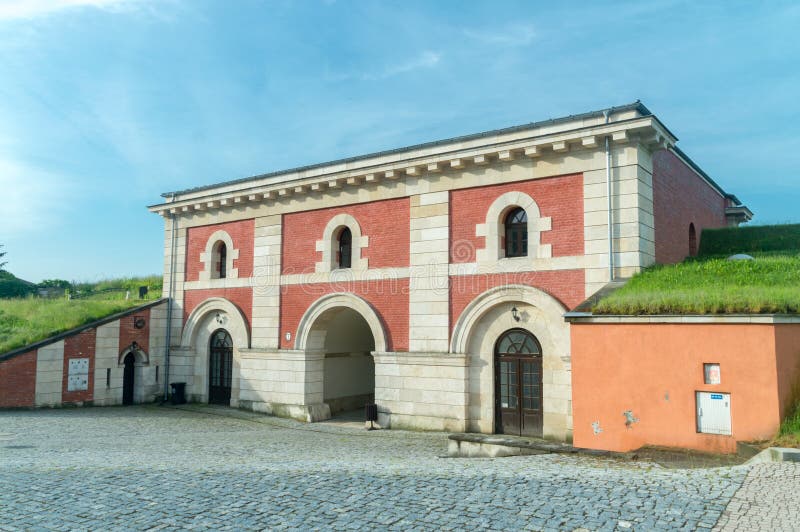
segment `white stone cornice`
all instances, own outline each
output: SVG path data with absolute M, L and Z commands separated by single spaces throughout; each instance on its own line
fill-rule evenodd
M 610 136 L 614 143 L 629 143 L 637 141 L 650 148 L 671 146 L 676 140 L 653 115 L 612 122 L 587 125 L 576 122 L 574 129 L 564 130 L 564 126 L 535 128 L 525 132 L 520 131 L 500 138 L 491 137 L 462 142 L 456 140 L 425 150 L 391 153 L 355 163 L 339 163 L 312 169 L 234 183 L 222 184 L 215 188 L 185 193 L 185 199 L 178 199 L 150 207 L 151 211 L 160 213 L 180 208 L 180 212 L 223 209 L 236 205 L 285 199 L 289 196 L 323 192 L 327 189 L 379 184 L 382 179 L 399 179 L 405 176 L 416 178 L 438 172 L 461 170 L 468 164 L 488 165 L 496 161 L 506 162 L 513 160 L 516 154 L 523 154 L 528 158 L 543 157 L 550 153 L 568 153 L 571 146 L 584 149 L 602 149 L 603 139 Z

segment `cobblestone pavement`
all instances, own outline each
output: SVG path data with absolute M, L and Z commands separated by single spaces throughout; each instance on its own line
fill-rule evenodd
M 745 478 L 748 467 L 682 470 L 667 470 L 653 464 L 561 455 L 543 455 L 495 459 L 445 459 L 446 434 L 393 431 L 367 431 L 326 424 L 305 425 L 288 420 L 239 413 L 234 417 L 152 406 L 0 412 L 0 530 L 171 529 L 384 529 L 449 530 L 454 529 L 615 530 L 694 529 L 712 528 Z
M 715 528 L 720 531 L 747 531 L 778 530 L 795 531 L 800 530 L 800 464 L 785 462 L 781 463 L 766 463 L 754 465 L 743 484 L 731 500 Z

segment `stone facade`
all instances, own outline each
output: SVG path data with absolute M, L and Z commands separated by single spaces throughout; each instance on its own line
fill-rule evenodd
M 643 105 L 637 103 L 620 108 L 322 164 L 164 195 L 165 201 L 150 208 L 165 217 L 165 295 L 173 300 L 170 379 L 186 381 L 191 398 L 208 401 L 211 366 L 209 340 L 217 330 L 227 331 L 233 344 L 230 405 L 312 421 L 375 400 L 381 426 L 437 430 L 494 432 L 497 426 L 496 341 L 507 330 L 518 329 L 532 334 L 541 346 L 542 435 L 564 441 L 572 438 L 572 405 L 570 335 L 563 314 L 611 280 L 610 255 L 615 277 L 627 277 L 654 263 L 659 255 L 657 210 L 654 205 L 654 159 L 673 152 L 676 139 Z M 688 180 L 709 189 L 717 200 L 697 210 L 698 228 L 725 224 L 725 208 L 735 202 L 695 167 L 675 156 Z M 515 207 L 526 209 L 528 255 L 505 257 L 504 216 Z M 212 254 L 219 241 L 226 244 L 229 276 L 222 278 L 202 274 L 219 261 Z M 352 236 L 351 266 L 338 268 L 338 236 L 346 227 Z M 681 203 L 680 190 L 665 201 Z

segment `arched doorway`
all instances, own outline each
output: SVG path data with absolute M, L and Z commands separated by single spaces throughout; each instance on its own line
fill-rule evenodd
M 543 418 L 542 373 L 542 351 L 538 340 L 530 333 L 523 329 L 511 329 L 501 335 L 495 345 L 495 432 L 513 435 L 542 437 Z
M 129 352 L 124 359 L 123 388 L 123 397 L 122 404 L 126 406 L 134 403 L 135 364 L 135 356 L 133 352 Z
M 365 404 L 374 402 L 375 394 L 375 367 L 372 352 L 375 348 L 375 341 L 367 321 L 355 310 L 344 307 L 328 310 L 321 318 L 319 326 L 324 326 L 326 330 L 324 345 L 323 402 L 329 405 L 332 417 L 344 412 L 352 412 L 363 419 L 363 409 Z
M 230 335 L 225 329 L 218 329 L 211 335 L 209 347 L 209 403 L 226 405 L 230 405 L 233 364 L 233 343 Z

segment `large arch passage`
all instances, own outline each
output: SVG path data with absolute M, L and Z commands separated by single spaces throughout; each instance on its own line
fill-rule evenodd
M 321 359 L 320 369 L 322 373 L 321 379 L 313 385 L 313 394 L 329 408 L 331 415 L 356 410 L 363 412 L 364 404 L 375 402 L 375 368 L 373 352 L 384 353 L 387 348 L 387 337 L 383 323 L 375 310 L 366 300 L 352 293 L 334 293 L 322 297 L 309 307 L 299 323 L 295 345 L 296 349 L 304 351 L 308 359 Z
M 323 401 L 330 406 L 331 415 L 354 410 L 362 410 L 365 404 L 374 402 L 375 394 L 375 367 L 372 354 L 375 348 L 375 341 L 369 326 L 365 319 L 357 312 L 348 308 L 341 307 L 327 311 L 330 315 L 326 321 L 327 332 L 324 344 Z

